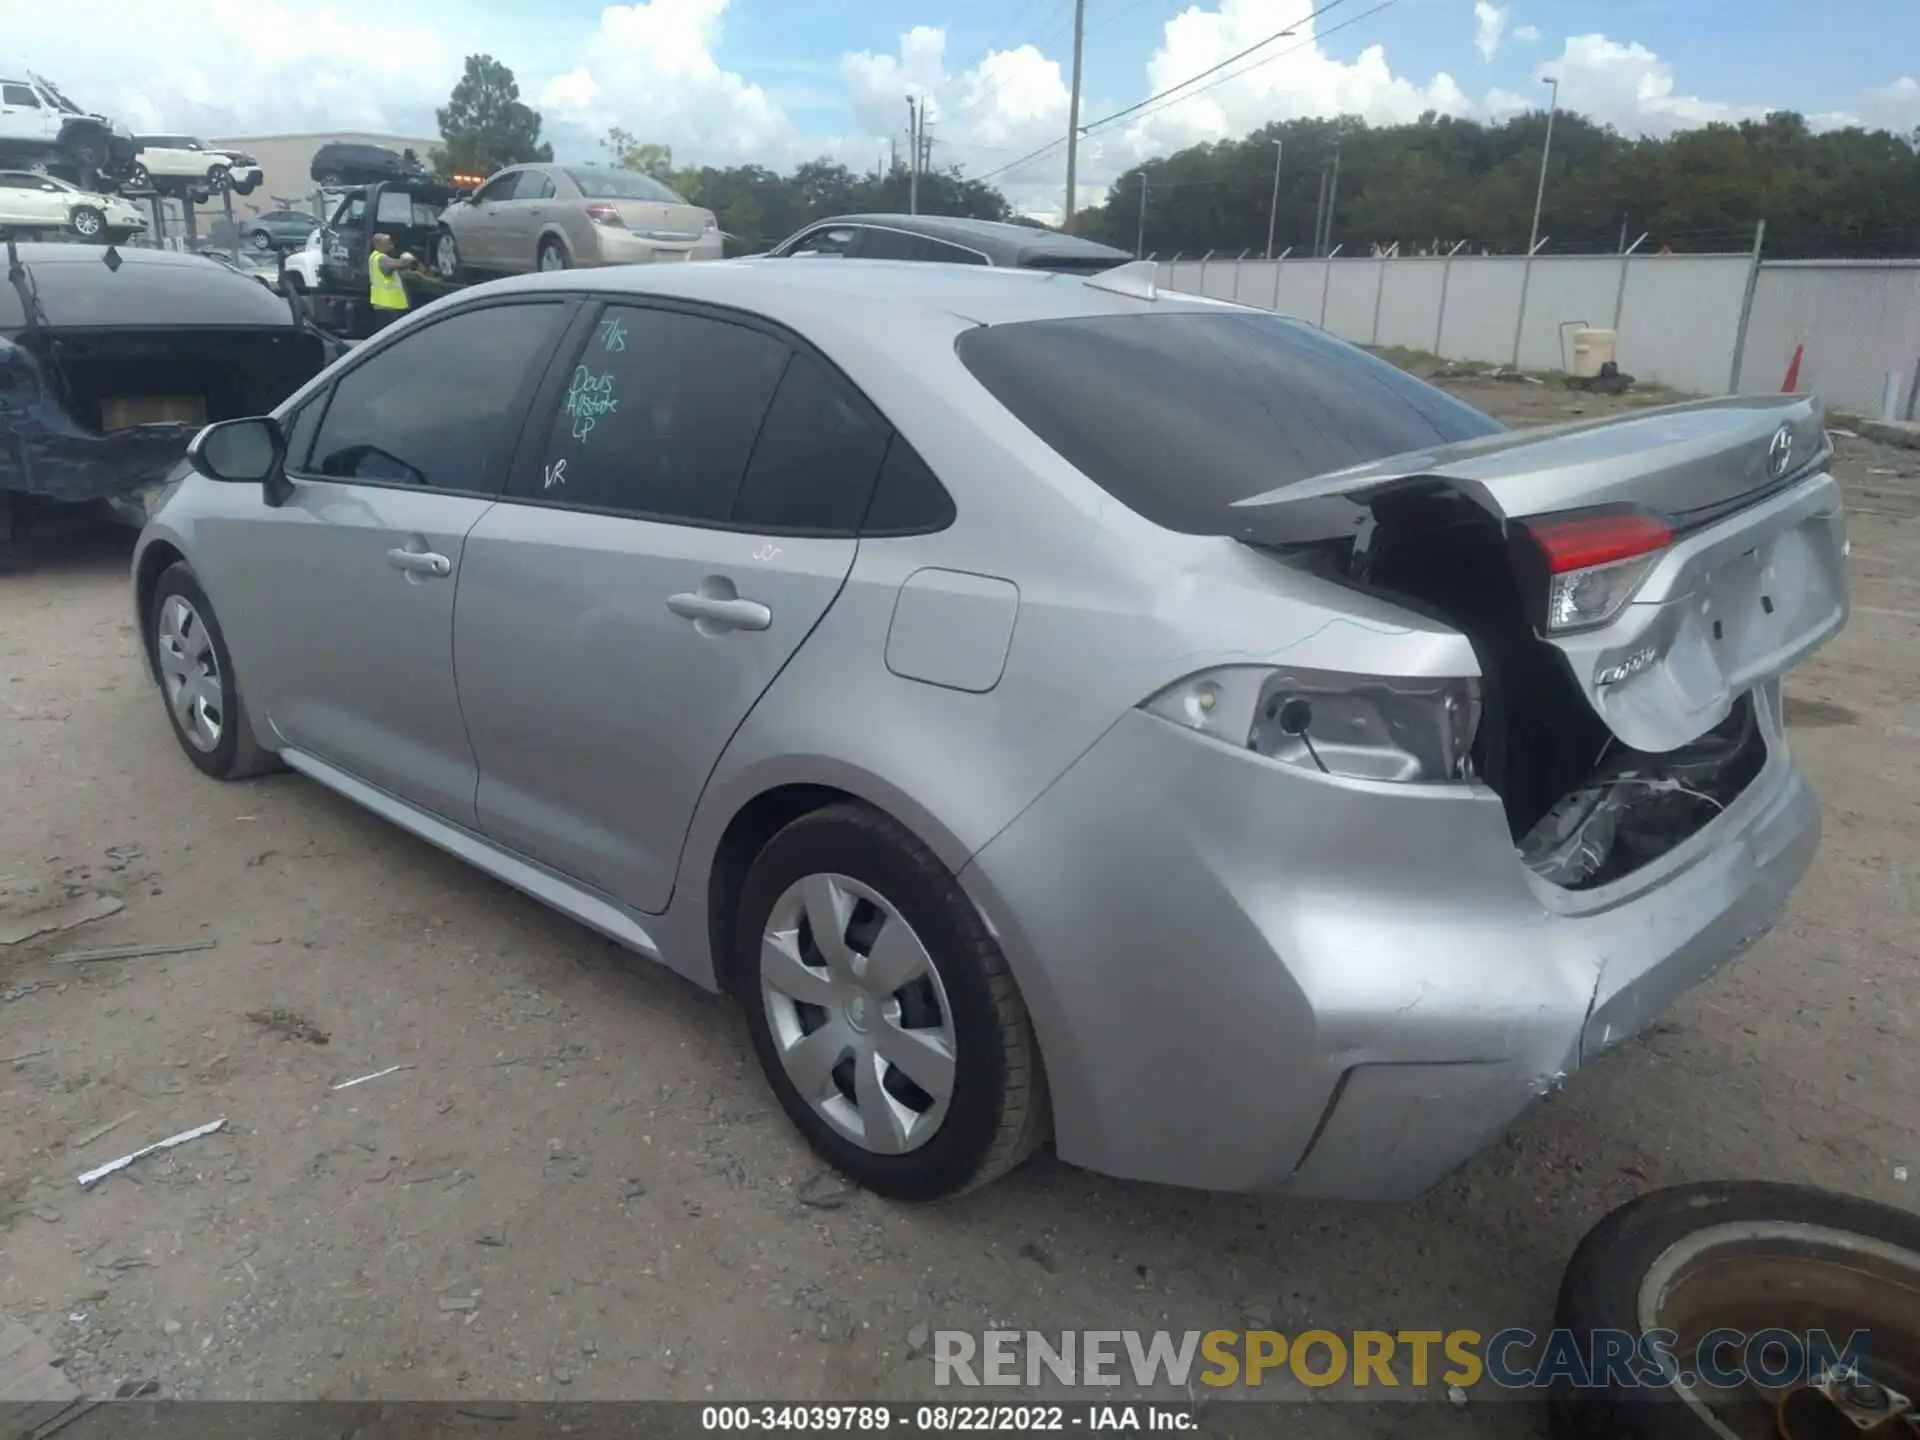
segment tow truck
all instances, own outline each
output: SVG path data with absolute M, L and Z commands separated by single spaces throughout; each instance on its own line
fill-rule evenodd
M 308 314 L 319 328 L 339 338 L 356 342 L 372 334 L 374 318 L 369 295 L 368 258 L 374 233 L 391 235 L 396 254 L 428 255 L 436 234 L 441 211 L 470 187 L 470 177 L 447 178 L 423 174 L 337 190 L 331 215 L 321 228 L 317 283 L 289 287 L 283 280 L 283 293 L 303 292 Z M 468 282 L 448 281 L 423 268 L 406 274 L 405 283 L 414 307 L 466 286 Z

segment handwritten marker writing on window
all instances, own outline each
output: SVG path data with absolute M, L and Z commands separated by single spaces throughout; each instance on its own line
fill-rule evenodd
M 613 377 L 610 372 L 596 376 L 584 364 L 577 367 L 571 381 L 563 409 L 573 420 L 572 433 L 574 439 L 584 441 L 591 432 L 599 416 L 617 410 L 617 401 L 613 394 Z
M 607 352 L 616 353 L 623 352 L 626 348 L 626 333 L 623 323 L 616 317 L 610 317 L 601 322 L 599 327 L 603 341 L 603 347 Z
M 543 489 L 550 489 L 557 485 L 565 484 L 566 478 L 566 460 L 564 458 L 543 467 Z

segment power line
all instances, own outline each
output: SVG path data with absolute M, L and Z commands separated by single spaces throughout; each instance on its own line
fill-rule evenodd
M 1267 56 L 1230 74 L 1221 77 L 1186 94 L 1176 96 L 1162 104 L 1156 105 L 1150 110 L 1145 110 L 1141 118 L 1195 98 L 1220 85 L 1225 84 L 1305 48 L 1318 44 L 1320 40 L 1371 17 L 1397 4 L 1400 0 L 1381 0 L 1381 3 L 1317 34 L 1302 40 L 1300 43 Z M 1089 133 L 1115 120 L 1139 111 L 1161 96 L 1155 96 L 1125 110 L 1116 112 L 1084 128 Z M 1168 91 L 1160 92 L 1163 97 L 1173 91 L 1183 89 L 1186 84 L 1192 84 L 1191 79 L 1179 86 L 1169 87 Z M 1330 0 L 1316 15 L 1323 12 L 1343 0 Z M 1202 72 L 1202 76 L 1213 72 Z M 1202 78 L 1197 75 L 1194 79 Z
M 1399 0 L 1385 0 L 1366 11 L 1321 33 L 1316 34 L 1187 94 L 1176 93 L 1292 33 L 1303 23 L 1311 22 L 1346 0 L 1327 0 L 1303 22 L 1297 22 L 1212 66 L 1135 104 L 1082 126 L 1081 133 L 1090 135 L 1119 119 L 1144 111 L 1149 114 L 1193 98 L 1215 87 L 1319 42 L 1323 38 L 1394 5 Z M 983 182 L 1045 156 L 1066 142 L 1063 136 L 1039 147 L 1017 160 L 978 177 Z

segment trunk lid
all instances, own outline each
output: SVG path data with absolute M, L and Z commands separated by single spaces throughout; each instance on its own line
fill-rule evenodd
M 688 204 L 675 204 L 644 200 L 622 199 L 615 202 L 623 223 L 638 236 L 651 242 L 658 248 L 670 249 L 675 248 L 691 249 L 701 239 L 705 229 L 706 213 L 702 208 Z
M 1238 539 L 1287 547 L 1363 535 L 1375 501 L 1416 487 L 1455 491 L 1501 522 L 1535 633 L 1561 653 L 1589 704 L 1621 742 L 1637 751 L 1666 752 L 1683 746 L 1725 720 L 1743 693 L 1782 674 L 1843 628 L 1847 615 L 1845 523 L 1838 486 L 1824 468 L 1830 451 L 1818 402 L 1810 398 L 1729 397 L 1594 422 L 1503 433 L 1394 456 L 1285 486 L 1236 503 Z M 1559 520 L 1626 515 L 1668 534 L 1665 543 L 1571 569 L 1537 541 Z M 1629 599 L 1602 622 L 1558 630 L 1548 620 L 1548 595 L 1555 565 L 1569 584 L 1610 564 L 1641 566 Z

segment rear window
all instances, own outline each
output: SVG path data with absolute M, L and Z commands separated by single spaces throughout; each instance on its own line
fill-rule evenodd
M 957 355 L 976 379 L 1033 432 L 1114 498 L 1157 525 L 1189 533 L 1224 533 L 1235 526 L 1230 504 L 1281 486 L 1403 452 L 1499 432 L 1505 427 L 1449 395 L 1304 323 L 1262 313 L 1173 311 L 1023 322 L 971 329 L 957 341 Z
M 564 172 L 579 188 L 585 197 L 591 199 L 631 200 L 675 204 L 687 203 L 676 191 L 651 177 L 634 171 L 603 169 L 569 169 Z

